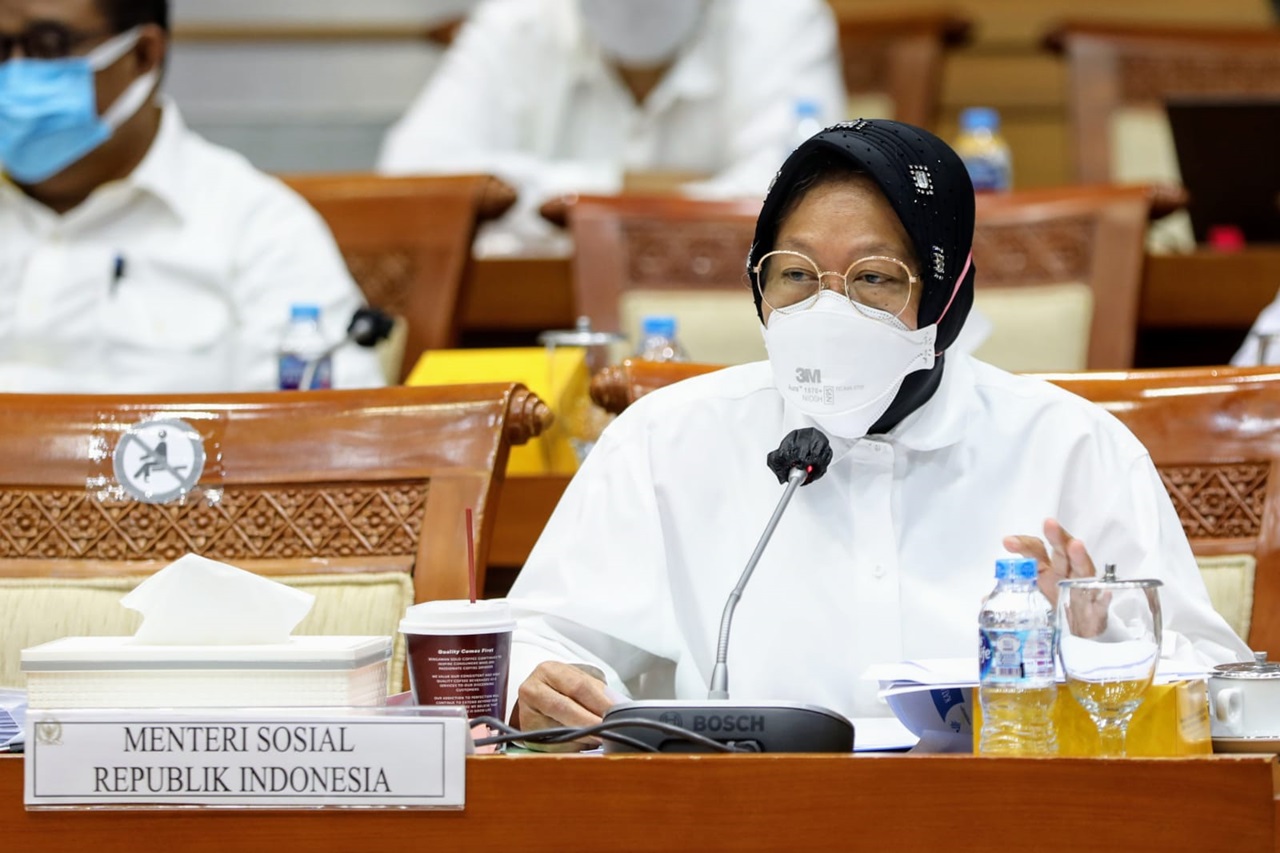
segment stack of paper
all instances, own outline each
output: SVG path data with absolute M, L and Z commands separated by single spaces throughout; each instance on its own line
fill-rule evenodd
M 26 713 L 26 695 L 24 691 L 4 688 L 0 688 L 0 752 L 12 751 L 23 744 L 23 729 Z

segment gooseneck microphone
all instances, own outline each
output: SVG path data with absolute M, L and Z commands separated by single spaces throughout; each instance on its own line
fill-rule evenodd
M 827 437 L 814 428 L 791 431 L 776 450 L 768 454 L 768 464 L 786 488 L 726 603 L 721 620 L 715 661 L 707 700 L 666 700 L 626 702 L 616 705 L 604 714 L 604 721 L 617 723 L 613 730 L 660 752 L 706 751 L 688 740 L 635 725 L 625 726 L 627 720 L 656 721 L 688 730 L 743 752 L 849 752 L 853 749 L 854 731 L 851 721 L 829 709 L 791 702 L 763 701 L 744 705 L 728 703 L 727 651 L 733 614 L 747 584 L 796 489 L 823 476 L 833 457 Z M 605 752 L 632 751 L 633 747 L 605 739 Z
M 375 308 L 363 307 L 356 310 L 348 326 L 346 336 L 328 347 L 318 355 L 307 362 L 298 387 L 301 390 L 310 390 L 320 364 L 339 349 L 349 344 L 354 343 L 362 347 L 371 348 L 389 337 L 394 327 L 394 319 L 388 314 Z
M 729 639 L 734 612 L 743 592 L 795 491 L 801 486 L 815 481 L 824 475 L 832 459 L 832 452 L 827 437 L 814 427 L 793 430 L 784 438 L 779 447 L 768 455 L 767 462 L 781 483 L 786 483 L 786 488 L 765 528 L 736 585 L 729 595 L 721 618 L 715 662 L 710 681 L 709 700 L 725 700 L 729 699 L 727 659 Z

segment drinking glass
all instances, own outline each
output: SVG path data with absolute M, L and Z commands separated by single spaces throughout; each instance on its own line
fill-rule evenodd
M 557 436 L 563 436 L 572 448 L 576 461 L 580 465 L 612 417 L 589 398 L 588 383 L 610 360 L 610 347 L 626 340 L 620 333 L 592 330 L 589 317 L 581 316 L 573 330 L 555 330 L 542 332 L 536 340 L 546 347 L 548 371 L 547 383 L 550 394 L 564 385 L 562 398 L 549 401 L 557 417 L 549 432 L 543 436 L 544 453 L 551 454 Z M 587 383 L 564 383 L 569 377 L 556 374 L 562 361 L 556 357 L 557 349 L 574 347 L 584 349 L 587 372 Z M 556 461 L 547 457 L 548 470 L 557 470 Z
M 1154 678 L 1161 647 L 1162 621 L 1158 591 L 1161 580 L 1117 580 L 1111 565 L 1103 577 L 1059 581 L 1058 605 L 1059 656 L 1071 694 L 1090 715 L 1098 730 L 1102 756 L 1123 757 L 1126 753 L 1127 726 Z

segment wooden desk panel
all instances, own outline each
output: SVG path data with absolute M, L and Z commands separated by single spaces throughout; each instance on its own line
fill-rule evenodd
M 1276 757 L 1256 756 L 1111 761 L 1096 759 L 987 759 L 958 756 L 855 757 L 835 756 L 480 757 L 467 760 L 467 808 L 461 812 L 356 811 L 276 812 L 199 810 L 152 812 L 26 812 L 22 804 L 22 759 L 0 756 L 0 817 L 5 849 L 105 853 L 145 849 L 211 852 L 296 850 L 317 853 L 371 849 L 394 851 L 446 849 L 543 851 L 790 850 L 1077 850 L 1268 851 L 1276 849 Z

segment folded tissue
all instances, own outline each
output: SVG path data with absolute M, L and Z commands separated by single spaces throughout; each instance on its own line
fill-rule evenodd
M 121 599 L 121 604 L 142 614 L 143 622 L 134 636 L 67 637 L 22 650 L 21 658 L 31 708 L 362 706 L 381 704 L 386 695 L 393 638 L 385 636 L 336 636 L 290 635 L 312 608 L 314 595 L 213 560 L 188 554 L 153 575 Z
M 155 645 L 248 645 L 285 643 L 314 604 L 314 595 L 227 564 L 189 553 L 153 575 L 121 599 L 121 604 L 142 614 L 143 622 L 133 638 L 136 643 Z

